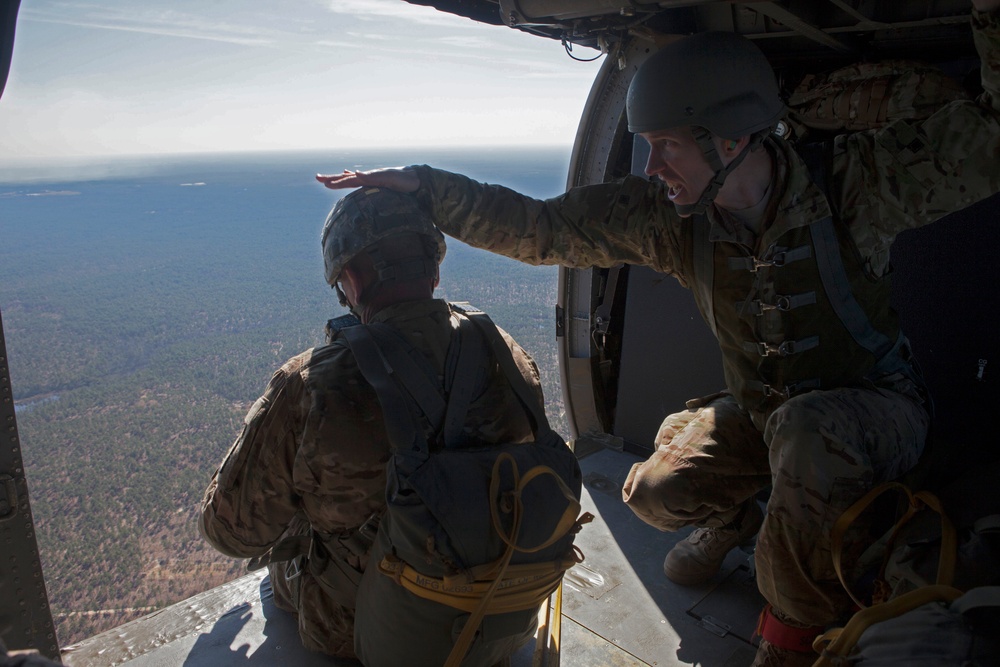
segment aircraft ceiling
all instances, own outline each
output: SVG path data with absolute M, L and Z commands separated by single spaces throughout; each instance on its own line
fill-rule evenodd
M 657 41 L 668 36 L 710 30 L 730 30 L 753 38 L 776 65 L 808 61 L 814 68 L 818 60 L 831 62 L 915 56 L 932 61 L 950 60 L 973 55 L 968 20 L 971 7 L 969 0 L 925 0 L 921 2 L 900 2 L 896 0 L 780 0 L 757 2 L 710 0 L 404 0 L 493 25 L 505 25 L 535 34 L 609 52 L 630 36 L 644 35 Z

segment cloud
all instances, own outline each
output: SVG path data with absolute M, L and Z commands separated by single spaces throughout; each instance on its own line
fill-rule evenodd
M 428 25 L 459 27 L 467 26 L 471 21 L 465 18 L 439 11 L 430 7 L 414 5 L 402 0 L 328 0 L 325 4 L 328 11 L 332 13 L 352 16 L 362 20 L 373 20 L 398 19 Z
M 249 46 L 268 46 L 291 38 L 295 34 L 277 30 L 264 24 L 239 23 L 210 16 L 194 14 L 175 10 L 147 9 L 140 6 L 110 7 L 99 5 L 74 6 L 72 12 L 63 10 L 69 5 L 54 4 L 35 6 L 23 6 L 19 13 L 19 21 L 25 21 L 77 27 L 212 41 Z
M 169 4 L 148 0 L 120 3 L 35 1 L 24 5 L 12 75 L 0 107 L 0 162 L 32 156 L 131 154 L 173 152 L 268 150 L 350 145 L 448 145 L 473 142 L 525 144 L 573 135 L 586 94 L 599 63 L 572 63 L 557 42 L 497 26 L 488 26 L 397 0 L 212 0 L 174 0 Z M 142 34 L 201 40 L 185 43 L 163 37 L 135 38 Z M 424 23 L 413 18 L 439 16 L 444 20 Z

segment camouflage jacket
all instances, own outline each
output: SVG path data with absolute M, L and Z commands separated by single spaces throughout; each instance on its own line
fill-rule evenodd
M 385 465 L 389 457 L 389 445 L 377 396 L 360 372 L 349 349 L 336 342 L 309 350 L 291 359 L 274 374 L 263 396 L 253 405 L 245 419 L 243 430 L 228 452 L 206 491 L 199 526 L 203 535 L 216 549 L 230 556 L 247 558 L 262 555 L 277 542 L 296 514 L 303 513 L 316 533 L 330 537 L 358 527 L 375 511 L 385 506 Z M 393 326 L 443 374 L 447 352 L 458 317 L 443 300 L 423 300 L 392 305 L 378 312 L 372 320 Z M 495 363 L 482 394 L 471 402 L 465 426 L 488 442 L 526 442 L 533 438 L 529 417 Z M 542 398 L 537 368 L 530 356 L 505 333 L 501 332 L 529 386 Z
M 973 14 L 975 42 L 982 58 L 983 95 L 976 101 L 953 101 L 922 122 L 898 120 L 878 129 L 838 137 L 826 176 L 827 188 L 820 188 L 791 145 L 772 137 L 765 144 L 775 161 L 775 185 L 759 238 L 735 224 L 723 209 L 709 208 L 707 222 L 678 217 L 662 186 L 637 177 L 572 189 L 562 196 L 540 202 L 503 188 L 423 166 L 415 167 L 422 183 L 418 194 L 444 232 L 471 244 L 532 264 L 558 264 L 574 267 L 608 267 L 621 263 L 643 265 L 674 276 L 693 290 L 701 312 L 721 341 L 727 383 L 745 408 L 764 413 L 798 390 L 860 383 L 874 372 L 899 370 L 899 364 L 876 367 L 880 356 L 854 340 L 838 309 L 838 298 L 822 283 L 817 250 L 824 249 L 806 229 L 818 229 L 824 220 L 834 221 L 830 245 L 836 252 L 847 297 L 868 320 L 869 337 L 894 342 L 899 329 L 888 305 L 889 246 L 900 231 L 928 224 L 1000 190 L 1000 24 L 997 14 Z M 757 283 L 731 269 L 741 260 L 767 259 L 775 250 L 801 249 L 804 259 Z M 715 270 L 711 281 L 697 268 L 706 248 Z M 799 296 L 801 308 L 775 310 L 776 299 Z M 754 302 L 772 310 L 755 321 Z M 780 284 L 796 286 L 796 294 L 781 294 Z M 816 339 L 820 332 L 832 333 L 820 349 Z M 803 301 L 812 292 L 822 295 L 813 302 Z

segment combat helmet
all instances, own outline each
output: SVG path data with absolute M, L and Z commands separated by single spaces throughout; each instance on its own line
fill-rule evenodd
M 715 177 L 696 204 L 676 207 L 681 214 L 703 213 L 719 191 L 727 175 L 737 167 L 751 149 L 755 148 L 786 113 L 773 70 L 763 53 L 749 40 L 732 32 L 704 32 L 677 40 L 653 55 L 640 66 L 629 87 L 626 102 L 629 132 L 642 133 L 691 125 L 694 136 L 707 160 L 715 172 Z M 728 166 L 724 166 L 712 141 L 713 136 L 733 140 L 749 135 L 752 141 Z
M 626 101 L 629 132 L 639 133 L 690 125 L 701 126 L 723 139 L 735 139 L 775 126 L 786 112 L 772 68 L 760 49 L 746 38 L 731 32 L 705 32 L 677 40 L 656 53 L 641 65 L 629 87 Z
M 443 235 L 433 223 L 430 215 L 421 208 L 413 196 L 387 189 L 371 187 L 353 191 L 338 201 L 326 219 L 321 236 L 326 281 L 340 293 L 337 282 L 344 267 L 364 250 L 374 259 L 379 283 L 391 280 L 410 280 L 435 276 L 439 265 L 446 253 L 446 243 Z M 421 237 L 427 249 L 426 253 L 409 258 L 405 261 L 389 263 L 381 260 L 378 248 L 379 242 L 391 236 L 412 233 Z M 346 305 L 345 299 L 341 293 L 341 302 Z

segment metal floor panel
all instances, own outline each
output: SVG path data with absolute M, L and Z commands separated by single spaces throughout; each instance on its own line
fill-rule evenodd
M 754 656 L 749 634 L 761 604 L 747 570 L 745 554 L 737 550 L 730 554 L 720 575 L 704 586 L 685 588 L 671 584 L 662 573 L 662 559 L 671 546 L 688 533 L 664 534 L 642 522 L 622 503 L 620 487 L 637 456 L 603 449 L 580 460 L 584 475 L 583 507 L 597 518 L 582 530 L 576 542 L 587 558 L 567 574 L 564 593 L 561 651 L 562 664 L 574 667 L 610 667 L 696 665 L 703 667 L 736 667 L 749 664 Z M 274 606 L 269 582 L 264 569 L 63 649 L 63 662 L 72 667 L 106 667 L 117 664 L 132 667 L 226 667 L 230 665 L 356 666 L 357 662 L 333 659 L 302 648 L 293 617 Z M 534 647 L 529 645 L 513 656 L 512 667 L 531 667 Z
M 632 465 L 641 459 L 630 454 L 604 450 L 581 459 L 584 476 L 584 508 L 599 518 L 584 528 L 576 542 L 587 558 L 579 568 L 591 579 L 603 579 L 601 586 L 579 586 L 580 573 L 574 568 L 567 576 L 563 615 L 635 657 L 634 665 L 699 665 L 705 667 L 727 667 L 733 664 L 750 664 L 754 655 L 750 640 L 757 613 L 763 605 L 755 588 L 727 583 L 736 572 L 746 573 L 747 555 L 737 549 L 728 555 L 721 574 L 702 586 L 680 587 L 667 580 L 662 571 L 663 558 L 672 546 L 690 532 L 663 533 L 641 521 L 621 500 L 621 487 Z M 741 610 L 731 624 L 734 631 L 720 637 L 716 627 L 707 626 L 690 611 L 710 602 L 713 612 L 723 616 L 726 609 Z M 564 642 L 565 665 L 573 665 L 573 647 Z M 748 618 L 743 618 L 745 609 L 753 609 Z

